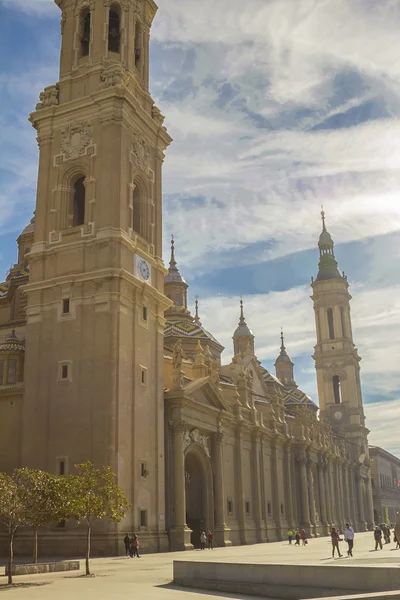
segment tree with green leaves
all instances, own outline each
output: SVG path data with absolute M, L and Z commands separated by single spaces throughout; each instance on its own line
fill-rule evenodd
M 25 523 L 33 528 L 33 563 L 36 564 L 38 559 L 38 531 L 40 527 L 52 523 L 56 523 L 63 519 L 68 507 L 68 499 L 65 493 L 65 487 L 63 478 L 43 471 L 25 468 L 21 468 L 16 470 L 13 475 L 13 479 L 19 488 L 20 496 L 25 508 Z
M 90 575 L 90 564 L 91 533 L 94 521 L 105 518 L 115 522 L 120 522 L 125 516 L 130 505 L 122 490 L 115 482 L 116 477 L 109 466 L 98 469 L 90 462 L 75 465 L 78 474 L 65 477 L 67 487 L 66 496 L 72 499 L 71 513 L 78 522 L 86 523 L 86 575 Z
M 14 557 L 13 546 L 15 534 L 19 526 L 26 524 L 26 509 L 21 489 L 14 479 L 14 478 L 0 472 L 0 521 L 5 525 L 8 535 L 9 548 L 8 557 L 8 584 L 11 585 L 12 581 L 13 557 Z

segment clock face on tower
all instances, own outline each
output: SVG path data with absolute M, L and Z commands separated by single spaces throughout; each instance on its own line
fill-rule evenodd
M 337 420 L 335 421 L 339 421 L 341 420 L 343 415 L 341 411 L 337 411 L 335 412 L 334 413 L 334 418 Z
M 144 281 L 149 281 L 150 277 L 150 267 L 148 263 L 144 259 L 140 259 L 138 263 L 138 267 L 139 273 L 141 277 Z

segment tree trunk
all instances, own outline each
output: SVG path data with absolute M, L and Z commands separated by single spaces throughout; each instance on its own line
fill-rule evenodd
M 88 524 L 87 529 L 87 539 L 86 558 L 86 575 L 90 575 L 89 561 L 90 557 L 90 553 L 91 535 L 91 526 L 92 525 Z
M 13 548 L 14 532 L 12 529 L 9 535 L 9 547 L 8 568 L 8 585 L 12 585 L 12 577 L 13 557 Z
M 36 527 L 33 529 L 34 537 L 33 556 L 33 564 L 37 564 L 38 560 L 38 530 Z

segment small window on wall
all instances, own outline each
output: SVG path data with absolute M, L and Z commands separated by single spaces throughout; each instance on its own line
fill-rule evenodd
M 250 501 L 246 501 L 245 503 L 245 507 L 246 515 L 250 516 L 251 508 Z
M 16 384 L 17 382 L 17 359 L 10 359 L 8 360 L 8 364 L 7 383 L 10 384 Z
M 65 298 L 63 299 L 62 310 L 63 314 L 69 314 L 70 312 L 70 300 L 69 298 Z
M 65 460 L 63 459 L 59 459 L 58 462 L 58 475 L 63 476 L 66 474 L 65 469 Z
M 147 510 L 140 510 L 140 527 L 147 527 L 148 525 Z
M 328 307 L 327 312 L 328 327 L 329 333 L 329 337 L 332 341 L 335 337 L 334 332 L 333 309 Z
M 284 504 L 281 504 L 281 508 L 280 506 L 281 510 L 281 515 L 284 515 Z
M 143 307 L 142 310 L 142 319 L 145 321 L 149 320 L 148 319 L 148 312 L 147 307 Z
M 227 509 L 228 515 L 232 515 L 233 513 L 233 502 L 232 498 L 228 498 L 227 501 Z
M 134 50 L 135 62 L 135 66 L 137 67 L 139 63 L 141 57 L 142 35 L 142 31 L 141 26 L 139 22 L 136 22 L 135 37 L 135 46 Z
M 113 4 L 110 9 L 109 18 L 109 27 L 108 46 L 108 50 L 111 52 L 120 53 L 120 20 L 119 7 Z
M 344 307 L 340 307 L 341 320 L 342 332 L 343 338 L 345 338 L 347 337 L 346 332 L 345 318 L 345 314 Z
M 4 369 L 4 361 L 0 361 L 0 385 L 3 385 Z
M 342 403 L 341 392 L 340 380 L 339 376 L 335 375 L 337 376 L 333 376 L 332 380 L 334 397 L 335 404 L 340 404 Z
M 267 507 L 268 515 L 271 515 L 272 513 L 272 509 L 271 502 L 268 502 Z
M 141 384 L 147 386 L 147 368 L 143 367 L 141 367 Z

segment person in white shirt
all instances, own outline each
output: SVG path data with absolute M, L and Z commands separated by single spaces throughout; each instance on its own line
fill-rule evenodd
M 348 550 L 347 554 L 352 557 L 353 555 L 352 551 L 353 551 L 354 542 L 354 538 L 355 536 L 353 528 L 351 527 L 349 523 L 345 523 L 344 538 L 345 540 L 348 544 Z

